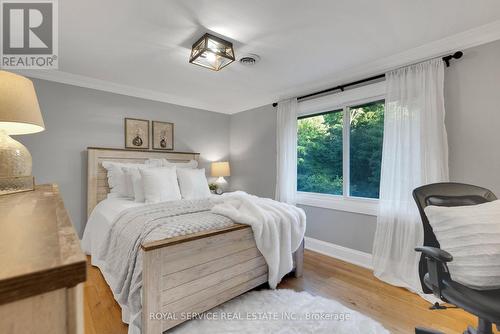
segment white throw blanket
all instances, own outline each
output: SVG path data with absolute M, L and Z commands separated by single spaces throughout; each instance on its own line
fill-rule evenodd
M 238 223 L 249 225 L 252 227 L 257 247 L 262 254 L 268 264 L 269 272 L 268 282 L 271 288 L 275 289 L 277 285 L 285 275 L 293 269 L 293 262 L 292 253 L 298 249 L 304 237 L 306 224 L 306 217 L 303 210 L 294 206 L 265 198 L 261 198 L 242 192 L 227 193 L 215 200 L 217 204 L 211 209 L 212 212 L 225 216 Z

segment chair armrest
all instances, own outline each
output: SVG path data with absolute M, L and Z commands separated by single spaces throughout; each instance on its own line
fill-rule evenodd
M 427 257 L 429 257 L 441 262 L 445 263 L 450 262 L 453 260 L 453 256 L 447 252 L 439 248 L 424 246 L 422 247 L 416 247 L 414 251 L 421 252 Z
M 427 262 L 427 272 L 424 278 L 424 282 L 427 287 L 432 290 L 433 293 L 436 297 L 446 301 L 444 297 L 440 294 L 443 287 L 443 280 L 449 280 L 450 278 L 446 262 L 451 262 L 453 259 L 452 255 L 445 251 L 439 248 L 423 246 L 414 249 L 418 252 L 422 252 Z

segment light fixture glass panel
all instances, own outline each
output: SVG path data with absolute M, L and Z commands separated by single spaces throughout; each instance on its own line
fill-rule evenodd
M 192 61 L 192 63 L 205 67 L 213 69 L 217 69 L 217 62 L 216 64 L 217 56 L 213 53 L 208 51 L 204 51 L 199 57 Z
M 218 53 L 220 52 L 225 53 L 225 47 L 220 43 L 216 41 L 209 39 L 208 40 L 208 49 L 209 49 L 214 52 Z
M 191 58 L 195 58 L 196 57 L 201 53 L 202 53 L 205 48 L 205 44 L 206 40 L 205 39 L 201 39 L 198 44 L 193 47 L 192 49 Z

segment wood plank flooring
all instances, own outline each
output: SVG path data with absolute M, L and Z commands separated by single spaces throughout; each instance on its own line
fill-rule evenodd
M 414 326 L 423 326 L 441 330 L 446 333 L 462 333 L 468 324 L 476 324 L 476 319 L 462 310 L 454 309 L 435 311 L 428 310 L 429 304 L 417 296 L 403 289 L 391 286 L 376 279 L 369 270 L 307 250 L 304 257 L 304 274 L 302 278 L 287 277 L 278 288 L 287 288 L 299 291 L 307 291 L 312 294 L 334 299 L 353 309 L 358 311 L 380 322 L 392 333 L 414 333 Z M 84 298 L 85 334 L 126 334 L 128 327 L 121 322 L 121 311 L 99 269 L 88 264 L 88 278 L 84 288 Z

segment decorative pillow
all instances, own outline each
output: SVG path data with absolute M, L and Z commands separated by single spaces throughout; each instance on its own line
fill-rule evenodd
M 181 196 L 177 180 L 176 167 L 159 167 L 155 168 L 149 168 L 139 169 L 139 173 L 141 174 L 144 190 L 145 203 L 155 203 L 174 200 L 180 200 Z
M 145 164 L 122 164 L 122 171 L 124 172 L 125 182 L 126 197 L 134 199 L 137 202 L 144 202 L 144 194 L 142 178 L 139 172 L 139 169 L 145 168 L 160 167 L 160 164 L 157 162 L 153 162 L 147 165 Z
M 198 161 L 194 160 L 190 160 L 189 162 L 171 162 L 165 159 L 149 159 L 145 162 L 147 166 L 148 165 L 155 165 L 161 167 L 172 167 L 174 166 L 178 168 L 193 168 L 193 169 L 198 167 Z
M 500 201 L 496 200 L 478 205 L 451 207 L 429 206 L 425 208 L 425 212 L 442 249 L 448 252 L 453 256 L 453 260 L 448 266 L 452 279 L 471 288 L 479 290 L 500 289 Z
M 130 170 L 140 168 L 138 167 L 134 167 L 126 166 L 121 168 L 124 174 L 125 188 L 125 197 L 134 199 L 133 198 L 135 197 L 134 192 L 133 186 L 132 177 L 131 173 L 129 173 Z
M 181 193 L 183 199 L 195 199 L 206 198 L 211 195 L 208 184 L 205 174 L 205 169 L 193 169 L 181 168 L 177 170 L 177 176 L 179 183 Z
M 124 174 L 122 168 L 124 164 L 110 161 L 103 161 L 102 165 L 107 171 L 107 175 L 108 183 L 110 190 L 108 197 L 127 197 L 128 195 L 127 187 Z
M 129 190 L 132 189 L 132 196 L 129 198 L 133 198 L 135 202 L 145 202 L 144 191 L 144 187 L 141 175 L 138 169 L 149 168 L 145 166 L 143 167 L 125 167 L 123 168 L 125 175 L 126 182 Z

